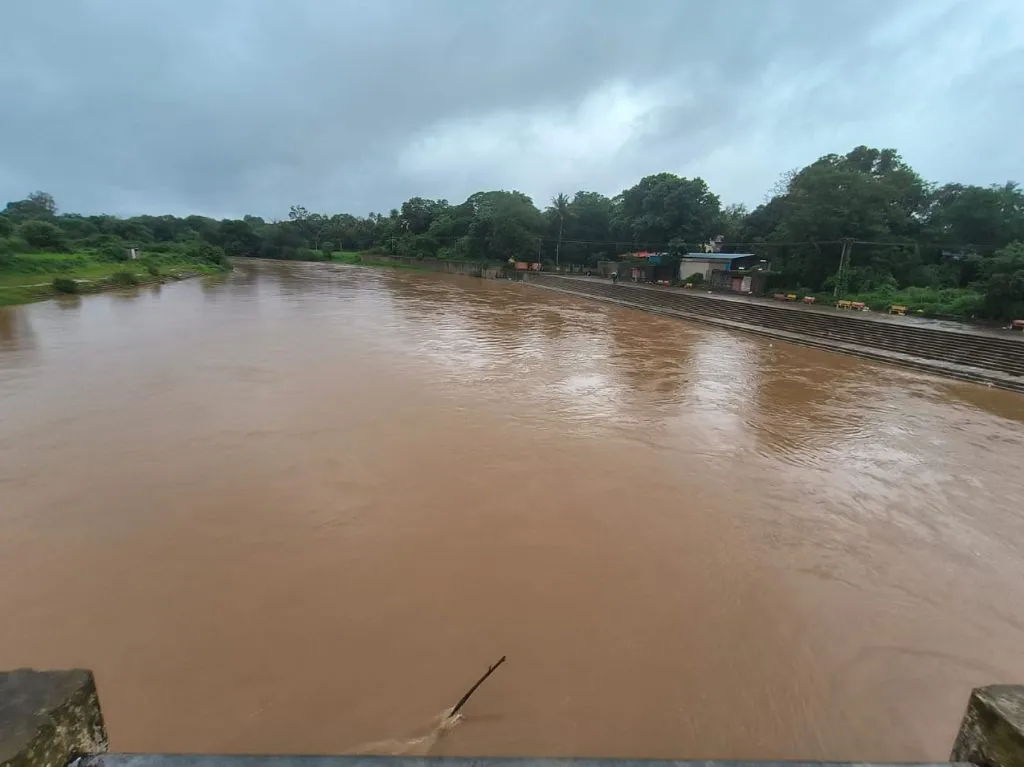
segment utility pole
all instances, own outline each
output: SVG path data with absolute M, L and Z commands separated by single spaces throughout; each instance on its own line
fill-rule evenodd
M 559 265 L 560 247 L 563 235 L 564 219 L 564 213 L 560 210 L 559 212 L 560 222 L 558 238 L 556 245 L 556 271 L 559 271 Z
M 852 238 L 844 238 L 842 242 L 842 248 L 839 265 L 835 281 L 834 296 L 839 297 L 845 293 L 847 282 L 849 261 L 853 242 Z

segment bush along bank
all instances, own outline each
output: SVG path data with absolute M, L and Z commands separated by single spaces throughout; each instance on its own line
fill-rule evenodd
M 203 243 L 199 243 L 149 252 L 135 251 L 137 257 L 133 259 L 129 248 L 109 248 L 97 251 L 86 250 L 62 253 L 54 252 L 29 252 L 0 254 L 0 306 L 43 300 L 59 295 L 85 294 L 219 273 L 230 270 L 230 263 L 220 248 Z

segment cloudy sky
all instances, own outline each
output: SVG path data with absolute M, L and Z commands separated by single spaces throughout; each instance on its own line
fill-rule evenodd
M 758 204 L 781 173 L 829 152 L 844 152 L 858 144 L 897 148 L 928 180 L 985 183 L 1024 179 L 1024 0 L 0 0 L 0 205 L 36 189 L 50 191 L 65 211 L 283 216 L 294 202 L 324 212 L 386 210 L 415 195 L 460 201 L 477 189 L 520 189 L 543 205 L 555 192 L 588 189 L 613 195 L 647 174 L 664 171 L 703 176 L 726 203 Z

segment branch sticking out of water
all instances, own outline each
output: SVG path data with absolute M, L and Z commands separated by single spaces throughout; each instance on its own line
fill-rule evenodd
M 405 740 L 388 740 L 364 744 L 349 752 L 356 754 L 381 754 L 398 755 L 413 754 L 424 755 L 429 754 L 436 742 L 455 727 L 460 720 L 459 711 L 467 702 L 471 696 L 480 686 L 507 658 L 503 655 L 497 662 L 488 668 L 486 672 L 461 698 L 452 709 L 443 711 L 432 723 L 430 731 L 423 735 Z
M 501 665 L 505 662 L 507 656 L 502 656 L 497 662 L 490 666 L 480 679 L 467 691 L 451 710 L 448 716 L 455 717 L 463 706 L 464 706 L 472 695 L 487 678 Z

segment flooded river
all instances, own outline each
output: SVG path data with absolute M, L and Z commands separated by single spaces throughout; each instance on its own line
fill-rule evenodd
M 226 278 L 0 310 L 0 666 L 94 668 L 115 750 L 251 752 L 343 752 L 418 735 L 501 654 L 509 659 L 474 696 L 460 724 L 428 748 L 430 753 L 909 760 L 946 758 L 971 686 L 1024 679 L 1024 397 L 513 284 L 420 273 L 305 264 L 248 263 Z

